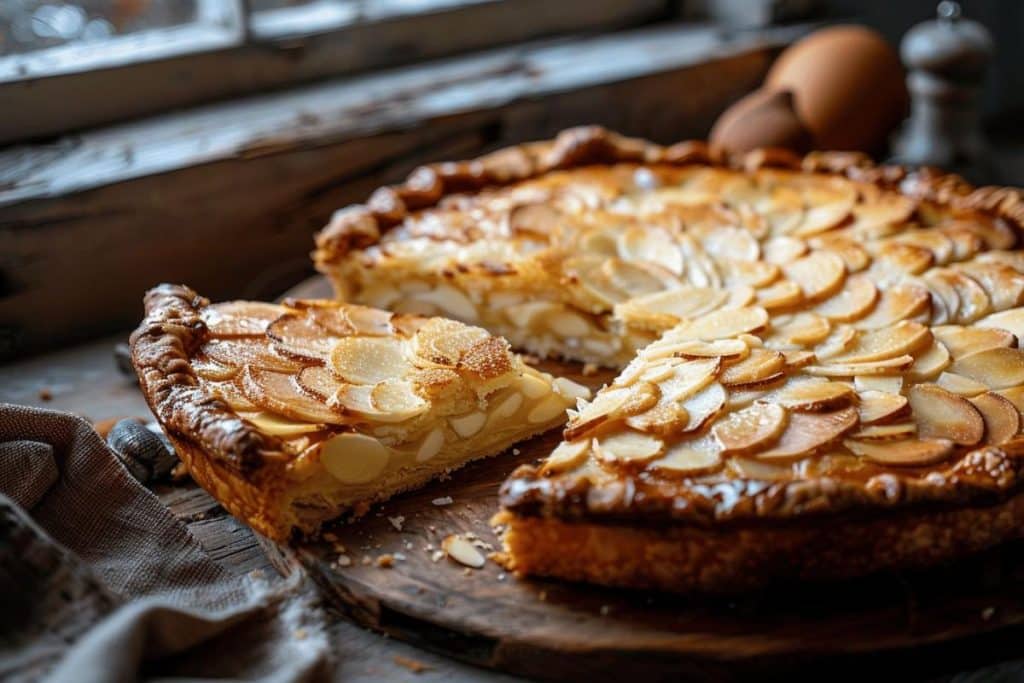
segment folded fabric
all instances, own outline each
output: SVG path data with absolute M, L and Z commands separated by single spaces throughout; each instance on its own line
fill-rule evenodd
M 70 414 L 0 403 L 0 602 L 0 680 L 94 681 L 184 677 L 233 677 L 247 680 L 308 681 L 326 678 L 331 668 L 323 614 L 304 575 L 285 578 L 236 575 L 210 558 L 184 525 L 149 490 L 136 481 L 87 422 Z

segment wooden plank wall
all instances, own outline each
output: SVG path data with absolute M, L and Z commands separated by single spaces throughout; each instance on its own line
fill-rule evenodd
M 483 150 L 520 141 L 549 137 L 566 126 L 592 122 L 664 142 L 703 136 L 721 109 L 758 84 L 778 48 L 806 28 L 774 29 L 767 33 L 730 35 L 688 27 L 638 32 L 627 40 L 591 39 L 465 58 L 446 66 L 452 81 L 432 86 L 401 71 L 362 81 L 358 88 L 336 83 L 71 138 L 50 145 L 0 151 L 0 359 L 34 352 L 135 325 L 140 317 L 142 292 L 160 281 L 184 282 L 211 297 L 273 297 L 308 273 L 312 235 L 336 208 L 362 199 L 378 185 L 396 180 L 423 162 L 473 156 Z

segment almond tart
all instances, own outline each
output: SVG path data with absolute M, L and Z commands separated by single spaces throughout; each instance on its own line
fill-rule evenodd
M 292 300 L 277 304 L 237 301 L 214 305 L 184 286 L 162 285 L 146 294 L 146 318 L 131 337 L 131 354 L 146 400 L 194 478 L 230 511 L 267 536 L 281 541 L 295 532 L 312 533 L 324 522 L 347 511 L 360 515 L 372 503 L 417 486 L 474 460 L 501 452 L 518 441 L 564 423 L 567 407 L 590 392 L 567 380 L 557 380 L 524 364 L 503 339 L 462 323 L 326 301 Z

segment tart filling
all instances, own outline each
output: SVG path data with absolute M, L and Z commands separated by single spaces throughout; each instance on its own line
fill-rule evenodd
M 557 380 L 530 367 L 509 350 L 508 343 L 479 328 L 444 319 L 395 314 L 366 307 L 329 302 L 292 300 L 280 305 L 237 301 L 211 305 L 182 288 L 164 287 L 150 296 L 149 322 L 133 338 L 137 365 L 145 385 L 147 374 L 147 342 L 155 332 L 167 333 L 167 324 L 181 325 L 179 308 L 184 300 L 192 302 L 187 352 L 176 369 L 186 396 L 174 388 L 153 409 L 173 437 L 209 450 L 224 441 L 237 441 L 234 429 L 260 435 L 259 465 L 270 463 L 278 470 L 274 496 L 260 502 L 258 515 L 242 510 L 263 532 L 281 537 L 293 527 L 306 532 L 346 510 L 363 511 L 370 502 L 380 500 L 564 422 L 566 408 L 590 391 L 567 380 Z M 222 433 L 204 437 L 174 422 L 173 403 L 186 402 L 198 407 L 205 400 L 236 418 L 224 423 Z M 225 454 L 214 451 L 210 457 L 223 463 Z M 205 470 L 198 467 L 201 484 Z

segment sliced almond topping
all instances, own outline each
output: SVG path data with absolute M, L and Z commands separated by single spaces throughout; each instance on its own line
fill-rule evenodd
M 775 399 L 779 404 L 792 410 L 811 412 L 833 411 L 848 406 L 855 396 L 853 389 L 847 384 L 841 382 L 821 381 L 805 381 L 801 382 L 791 382 L 776 394 Z
M 684 268 L 683 258 L 675 240 L 666 230 L 652 226 L 632 226 L 620 232 L 617 240 L 618 252 L 621 257 L 628 261 L 643 261 L 656 264 L 677 275 L 682 275 Z
M 859 393 L 858 415 L 861 425 L 869 425 L 888 421 L 902 415 L 907 412 L 908 402 L 907 398 L 901 395 L 887 392 L 869 390 Z
M 320 460 L 326 470 L 339 481 L 346 484 L 361 484 L 373 481 L 383 473 L 390 459 L 390 451 L 376 439 L 356 432 L 348 432 L 334 436 L 323 443 L 320 452 Z
M 773 481 L 789 479 L 793 477 L 793 470 L 789 463 L 778 463 L 759 460 L 753 457 L 733 457 L 728 460 L 727 465 L 730 472 L 738 478 L 743 479 L 766 481 Z
M 394 379 L 389 379 L 375 385 L 371 392 L 370 399 L 375 408 L 381 412 L 390 414 L 391 421 L 399 421 L 412 418 L 426 412 L 431 405 L 417 394 L 412 383 L 408 380 Z
M 907 378 L 912 381 L 919 382 L 932 381 L 944 370 L 949 366 L 952 360 L 946 346 L 940 341 L 934 340 L 929 348 L 916 357 L 914 364 L 907 373 Z
M 851 433 L 851 438 L 864 441 L 876 441 L 899 440 L 906 439 L 917 433 L 917 425 L 913 422 L 902 422 L 903 423 L 866 425 Z
M 836 411 L 823 413 L 808 413 L 794 412 L 790 414 L 788 425 L 773 448 L 756 454 L 756 458 L 772 461 L 786 461 L 811 455 L 842 436 L 857 424 L 857 413 L 854 408 L 850 407 Z
M 952 269 L 940 269 L 931 272 L 946 280 L 956 289 L 959 299 L 959 308 L 955 317 L 954 322 L 961 324 L 969 324 L 991 312 L 991 304 L 988 296 L 984 289 L 979 283 L 969 276 Z
M 989 389 L 986 385 L 968 377 L 944 370 L 936 381 L 937 385 L 951 392 L 960 396 L 971 397 L 985 392 Z
M 294 359 L 284 357 L 269 348 L 264 339 L 238 338 L 236 339 L 214 340 L 208 342 L 201 347 L 200 351 L 213 361 L 224 366 L 240 368 L 247 365 L 276 372 L 289 373 L 298 372 L 305 364 Z
M 986 442 L 991 444 L 998 445 L 1005 443 L 1016 436 L 1021 430 L 1021 418 L 1019 412 L 1012 402 L 1001 395 L 989 392 L 970 398 L 970 401 L 981 414 L 985 424 Z
M 763 340 L 766 346 L 780 350 L 797 348 L 816 345 L 826 340 L 831 332 L 831 325 L 828 320 L 812 313 L 805 312 L 792 315 L 778 316 L 772 321 L 771 334 Z
M 674 365 L 672 375 L 661 380 L 657 383 L 662 400 L 676 402 L 684 401 L 710 384 L 717 374 L 721 365 L 720 358 L 706 359 L 687 361 Z
M 689 417 L 688 422 L 683 432 L 690 432 L 698 430 L 718 416 L 724 407 L 728 396 L 726 391 L 722 385 L 716 382 L 711 384 L 685 401 L 683 405 Z
M 761 251 L 759 242 L 749 230 L 735 227 L 721 227 L 704 237 L 702 243 L 705 251 L 714 258 L 718 260 L 731 260 L 751 262 L 759 261 Z
M 301 313 L 289 313 L 279 317 L 267 327 L 266 334 L 273 342 L 274 347 L 283 355 L 294 358 L 316 362 L 324 362 L 338 338 L 330 335 L 308 315 Z
M 774 443 L 785 429 L 788 419 L 788 413 L 782 406 L 770 403 L 755 403 L 749 407 L 730 414 L 712 428 L 712 432 L 721 446 L 723 454 L 736 455 L 762 449 Z
M 853 377 L 875 375 L 888 375 L 900 373 L 910 368 L 914 362 L 914 358 L 909 355 L 903 355 L 892 358 L 859 363 L 830 363 L 826 365 L 814 365 L 806 367 L 804 371 L 809 374 L 817 376 L 834 377 Z
M 913 284 L 897 284 L 885 288 L 871 313 L 855 323 L 856 327 L 867 330 L 888 327 L 902 320 L 912 319 L 930 309 L 931 297 L 927 289 Z
M 828 251 L 815 251 L 783 267 L 783 271 L 788 279 L 797 283 L 801 288 L 807 300 L 816 301 L 829 297 L 841 288 L 846 274 L 845 262 L 837 255 Z
M 268 435 L 286 438 L 321 430 L 324 425 L 307 422 L 296 422 L 272 413 L 257 410 L 253 412 L 239 411 L 239 416 L 252 424 L 261 432 Z
M 483 329 L 466 325 L 455 321 L 438 318 L 432 318 L 418 329 L 412 340 L 412 347 L 417 357 L 430 364 L 445 367 L 456 367 L 463 356 L 476 344 L 489 336 Z
M 628 417 L 625 422 L 627 426 L 638 431 L 665 436 L 669 436 L 685 432 L 690 421 L 690 415 L 682 403 L 662 401 L 642 413 Z
M 687 322 L 682 323 L 665 336 L 675 341 L 692 340 L 712 340 L 733 338 L 741 334 L 754 332 L 762 328 L 767 324 L 769 317 L 766 311 L 758 306 L 732 309 L 721 309 Z
M 653 359 L 670 356 L 692 359 L 717 357 L 726 360 L 734 360 L 748 356 L 749 349 L 746 343 L 739 339 L 718 339 L 713 341 L 693 340 L 686 340 L 668 345 L 658 346 L 650 350 L 645 354 L 648 358 Z
M 906 321 L 902 321 L 889 327 L 861 332 L 848 350 L 840 355 L 830 359 L 830 363 L 862 363 L 888 359 L 914 353 L 922 349 L 932 341 L 932 335 L 928 328 L 918 323 Z
M 908 396 L 912 412 L 922 438 L 947 439 L 957 444 L 971 446 L 979 443 L 984 435 L 984 422 L 980 413 L 970 402 L 934 384 L 924 384 L 911 387 Z
M 807 244 L 801 239 L 788 236 L 781 235 L 768 239 L 763 246 L 763 256 L 766 261 L 780 265 L 785 265 L 803 256 L 808 250 Z
M 390 337 L 348 337 L 338 340 L 331 353 L 331 363 L 335 372 L 347 382 L 359 384 L 374 384 L 389 379 L 400 379 L 410 371 L 411 367 L 404 355 L 401 342 L 397 339 Z
M 636 463 L 640 464 L 648 462 L 662 453 L 664 449 L 664 443 L 659 437 L 629 429 L 604 436 L 594 440 L 595 453 L 599 459 L 606 463 L 615 464 Z
M 627 387 L 610 387 L 599 392 L 592 401 L 584 405 L 576 416 L 566 427 L 564 437 L 569 440 L 573 440 L 599 425 L 612 420 L 621 419 L 644 412 L 656 404 L 661 394 L 657 385 L 646 382 L 639 382 Z
M 582 439 L 575 441 L 563 441 L 554 449 L 544 462 L 541 469 L 542 474 L 553 474 L 568 471 L 574 469 L 585 461 L 590 451 L 591 439 Z
M 203 382 L 203 389 L 212 396 L 221 400 L 228 404 L 231 408 L 237 412 L 260 412 L 260 407 L 247 398 L 240 387 L 241 383 L 240 378 L 236 378 L 232 380 L 219 382 L 211 381 Z
M 446 537 L 442 542 L 442 549 L 447 557 L 467 567 L 478 569 L 483 567 L 486 563 L 486 559 L 474 545 L 468 540 L 462 536 L 453 534 Z
M 804 294 L 799 284 L 791 280 L 783 279 L 765 287 L 755 290 L 757 305 L 769 310 L 788 308 L 798 305 L 804 301 Z
M 332 400 L 344 383 L 328 368 L 321 366 L 309 366 L 301 370 L 296 377 L 296 381 L 300 389 L 309 396 L 326 404 Z
M 741 286 L 748 286 L 754 288 L 764 288 L 778 279 L 781 271 L 778 265 L 762 261 L 752 262 L 746 261 L 731 260 L 722 262 L 726 272 L 727 283 L 730 288 Z
M 812 351 L 796 350 L 783 350 L 781 352 L 784 358 L 786 367 L 784 371 L 789 372 L 808 366 L 817 360 L 816 353 Z
M 645 268 L 642 263 L 633 263 L 612 258 L 607 260 L 601 268 L 609 278 L 614 287 L 624 292 L 630 297 L 640 296 L 664 290 L 667 285 L 666 281 L 653 274 L 649 268 Z
M 248 399 L 265 410 L 299 421 L 334 424 L 343 424 L 345 420 L 341 412 L 330 408 L 323 402 L 306 394 L 298 385 L 294 375 L 248 366 L 243 370 L 241 377 L 241 389 Z
M 724 368 L 719 376 L 719 381 L 726 386 L 736 386 L 760 383 L 776 376 L 785 369 L 785 358 L 781 353 L 767 349 L 752 349 L 748 357 L 743 360 Z
M 632 325 L 636 325 L 648 329 L 666 329 L 684 320 L 701 316 L 715 310 L 724 305 L 730 295 L 724 290 L 707 287 L 684 286 L 680 288 L 658 292 L 634 298 L 616 305 L 614 309 L 615 316 Z
M 1024 338 L 1024 307 L 1018 307 L 992 314 L 985 317 L 975 323 L 975 327 L 1001 329 L 1009 332 L 1019 339 Z
M 897 466 L 924 466 L 938 463 L 946 459 L 953 453 L 954 445 L 951 441 L 939 439 L 926 439 L 922 440 L 880 441 L 873 442 L 850 440 L 845 441 L 844 445 L 856 455 L 879 464 Z
M 240 367 L 225 365 L 205 357 L 199 357 L 191 359 L 190 363 L 193 370 L 198 376 L 204 379 L 212 381 L 221 381 L 230 380 L 240 372 Z
M 965 327 L 957 325 L 945 325 L 932 328 L 934 336 L 945 345 L 954 360 L 975 353 L 994 348 L 1004 347 L 1011 348 L 1016 347 L 1016 337 L 1005 329 L 989 328 Z
M 263 335 L 268 325 L 289 310 L 283 306 L 267 303 L 244 301 L 234 301 L 210 305 L 202 310 L 201 317 L 211 337 L 215 338 L 258 337 Z
M 863 375 L 854 377 L 854 387 L 857 392 L 861 394 L 870 391 L 877 391 L 897 395 L 902 393 L 904 381 L 902 376 L 898 375 Z
M 822 361 L 826 361 L 845 352 L 855 340 L 857 336 L 857 330 L 851 326 L 847 325 L 836 325 L 826 339 L 816 346 L 814 351 L 817 358 Z
M 368 336 L 392 336 L 395 331 L 391 323 L 394 315 L 390 312 L 364 306 L 347 304 L 334 310 L 339 314 L 343 313 L 344 320 L 337 320 L 338 316 L 330 315 L 330 309 L 311 313 L 312 317 L 322 326 L 333 331 L 351 328 L 358 334 Z
M 711 438 L 705 436 L 679 442 L 670 447 L 664 456 L 649 463 L 646 469 L 663 476 L 677 476 L 692 477 L 711 473 L 721 468 L 722 460 L 718 446 Z
M 861 319 L 870 313 L 879 298 L 879 291 L 870 278 L 864 275 L 855 275 L 848 278 L 842 290 L 822 302 L 815 307 L 814 312 L 830 320 L 838 322 L 851 322 Z
M 610 309 L 616 304 L 632 297 L 613 283 L 611 277 L 599 268 L 603 260 L 592 260 L 580 258 L 565 262 L 564 268 L 567 274 L 571 276 L 582 292 L 599 304 Z
M 844 202 L 842 203 L 815 205 L 809 205 L 803 215 L 803 219 L 793 232 L 794 235 L 805 237 L 813 236 L 840 226 L 849 218 L 851 205 Z
M 1024 384 L 1024 351 L 1013 348 L 1005 348 L 1001 347 L 989 349 L 956 359 L 950 369 L 954 373 L 967 377 L 983 384 L 992 389 L 1004 389 Z

